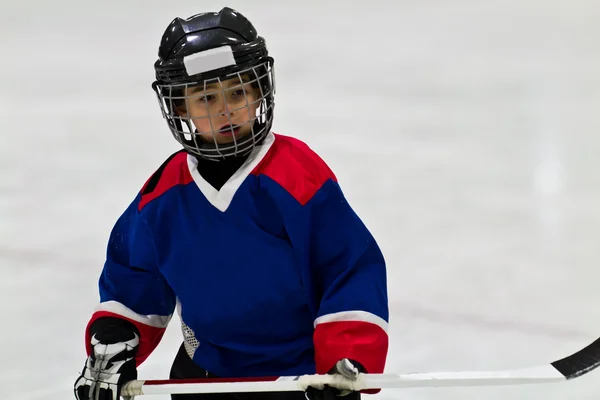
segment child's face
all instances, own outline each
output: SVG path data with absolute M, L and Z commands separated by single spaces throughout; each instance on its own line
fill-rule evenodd
M 177 109 L 179 115 L 186 118 L 190 118 L 202 139 L 208 142 L 216 142 L 220 144 L 229 143 L 249 135 L 252 129 L 257 109 L 260 104 L 260 88 L 252 87 L 251 80 L 248 76 L 242 76 L 242 83 L 238 77 L 217 83 L 189 87 L 185 88 L 186 105 Z

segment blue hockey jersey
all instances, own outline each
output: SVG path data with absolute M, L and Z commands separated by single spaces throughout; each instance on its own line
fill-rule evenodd
M 385 262 L 377 243 L 347 202 L 332 171 L 311 149 L 299 140 L 270 133 L 262 144 L 256 147 L 241 168 L 217 191 L 198 172 L 196 158 L 182 151 L 174 154 L 155 172 L 116 223 L 110 235 L 106 261 L 99 281 L 100 303 L 89 323 L 105 316 L 123 318 L 135 324 L 140 331 L 141 343 L 136 362 L 141 363 L 156 348 L 176 308 L 180 314 L 185 346 L 190 357 L 204 369 L 222 377 L 276 376 L 328 372 L 339 359 L 350 358 L 359 362 L 371 373 L 383 372 L 388 346 L 387 330 L 388 312 Z

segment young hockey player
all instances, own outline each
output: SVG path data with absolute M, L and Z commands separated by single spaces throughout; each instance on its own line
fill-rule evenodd
M 183 342 L 170 370 L 172 379 L 229 377 L 276 376 L 322 373 L 340 374 L 351 381 L 360 372 L 383 373 L 388 347 L 387 329 L 388 313 L 385 262 L 377 243 L 346 200 L 335 177 L 324 161 L 300 140 L 272 133 L 274 98 L 273 58 L 269 56 L 265 42 L 248 20 L 236 11 L 225 7 L 220 12 L 199 14 L 186 19 L 175 18 L 162 36 L 153 87 L 170 130 L 183 149 L 170 156 L 148 180 L 114 226 L 109 239 L 106 261 L 99 280 L 100 302 L 87 327 L 85 336 L 88 358 L 75 386 L 76 399 L 117 400 L 122 383 L 137 378 L 137 368 L 158 344 L 176 308 L 182 320 Z M 173 395 L 173 399 L 253 400 L 320 399 L 344 395 L 344 399 L 356 399 L 361 395 L 328 388 L 309 388 L 306 392 L 200 395 Z

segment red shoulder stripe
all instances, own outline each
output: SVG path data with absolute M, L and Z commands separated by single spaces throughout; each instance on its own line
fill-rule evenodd
M 308 146 L 300 140 L 287 136 L 276 134 L 272 147 L 263 160 L 253 169 L 252 174 L 268 176 L 280 185 L 294 197 L 301 205 L 305 205 L 325 183 L 330 179 L 337 182 L 336 176 L 322 159 Z
M 184 151 L 179 151 L 168 158 L 148 180 L 144 185 L 141 191 L 141 198 L 138 207 L 139 212 L 149 203 L 163 194 L 170 189 L 178 185 L 185 185 L 189 183 L 193 180 L 187 164 L 187 153 Z

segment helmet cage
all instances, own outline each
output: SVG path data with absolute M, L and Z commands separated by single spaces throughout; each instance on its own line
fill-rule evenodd
M 241 66 L 231 67 L 181 79 L 168 83 L 158 80 L 152 85 L 157 97 L 162 113 L 175 139 L 190 153 L 203 158 L 216 161 L 228 157 L 246 155 L 267 136 L 271 129 L 273 118 L 275 83 L 272 58 L 263 56 L 261 62 L 247 67 Z M 239 107 L 230 110 L 228 101 L 224 100 L 224 110 L 215 115 L 210 113 L 209 103 L 213 95 L 219 95 L 227 99 L 231 96 L 237 96 Z M 207 140 L 198 133 L 193 121 L 207 119 L 212 133 L 212 140 Z M 201 115 L 192 115 L 188 112 L 190 101 L 203 101 L 206 106 L 206 112 Z M 230 124 L 224 127 L 214 126 L 211 118 L 225 115 Z M 231 114 L 248 113 L 246 121 L 238 125 L 232 122 Z M 221 133 L 231 134 L 232 142 L 218 144 L 217 135 Z M 236 129 L 250 126 L 250 134 L 236 138 Z M 237 84 L 229 87 L 224 86 L 222 82 L 234 79 Z M 251 96 L 246 92 L 249 84 L 255 91 L 256 95 Z M 256 106 L 256 113 L 250 112 Z M 202 92 L 194 95 L 194 90 Z

